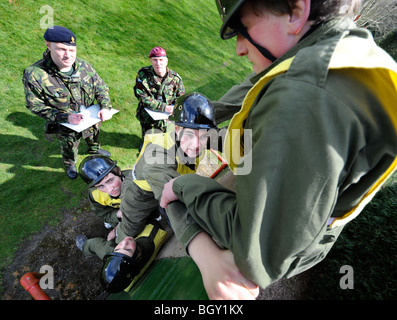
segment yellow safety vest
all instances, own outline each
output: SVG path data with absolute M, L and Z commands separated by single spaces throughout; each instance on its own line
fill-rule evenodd
M 168 133 L 147 134 L 144 139 L 144 143 L 141 150 L 140 154 L 136 162 L 137 163 L 141 158 L 144 154 L 146 148 L 149 143 L 157 145 L 162 148 L 167 150 L 174 146 L 175 143 L 170 134 L 171 133 L 166 132 Z M 196 171 L 183 164 L 180 163 L 179 155 L 175 157 L 178 164 L 177 172 L 182 175 L 186 174 L 195 173 Z M 134 183 L 136 184 L 142 189 L 150 192 L 152 191 L 150 186 L 146 180 L 136 180 L 135 178 Z M 196 168 L 200 160 L 201 156 L 196 159 Z

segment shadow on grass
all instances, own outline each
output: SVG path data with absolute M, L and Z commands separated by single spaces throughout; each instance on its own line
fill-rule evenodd
M 44 127 L 45 121 L 37 116 L 23 112 L 16 112 L 9 114 L 6 118 L 6 120 L 12 123 L 16 126 L 25 128 L 31 131 L 32 134 L 41 142 L 47 144 L 51 144 L 49 141 L 45 140 L 44 131 Z M 101 144 L 117 148 L 138 148 L 142 138 L 134 134 L 123 133 L 119 132 L 110 132 L 105 129 L 101 129 L 100 138 Z M 14 146 L 18 142 L 22 143 L 34 142 L 30 141 L 18 141 L 19 136 L 8 136 L 3 138 L 0 142 L 5 143 L 1 146 L 7 145 Z M 53 145 L 57 151 L 49 154 L 60 154 L 60 149 L 56 138 L 54 137 Z M 85 143 L 81 141 L 80 148 Z
M 367 300 L 397 300 L 397 188 L 397 184 L 390 184 L 383 188 L 364 209 L 358 217 L 346 225 L 339 238 L 325 259 L 311 270 L 310 299 Z M 342 266 L 351 266 L 353 273 L 353 289 L 342 289 L 340 284 L 344 284 L 347 278 L 343 278 L 347 273 L 340 270 Z

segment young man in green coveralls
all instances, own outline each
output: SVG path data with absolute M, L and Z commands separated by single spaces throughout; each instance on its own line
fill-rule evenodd
M 148 219 L 154 219 L 159 216 L 158 205 L 149 201 L 152 197 L 143 196 L 139 188 L 135 183 L 133 178 L 131 169 L 122 170 L 117 166 L 117 162 L 107 157 L 99 155 L 85 157 L 80 164 L 79 169 L 80 176 L 86 183 L 88 188 L 88 195 L 92 212 L 99 218 L 104 221 L 106 228 L 115 228 L 108 234 L 108 239 L 113 239 L 118 225 L 122 220 L 123 215 L 128 216 L 126 220 L 132 220 L 128 233 L 129 236 L 135 236 L 139 234 L 145 226 Z
M 375 44 L 368 30 L 357 28 L 350 17 L 340 12 L 346 1 L 322 1 L 300 0 L 289 1 L 243 0 L 215 0 L 223 21 L 220 33 L 223 40 L 237 36 L 236 51 L 239 56 L 246 56 L 253 64 L 253 69 L 257 75 L 252 78 L 253 87 L 247 95 L 240 110 L 231 120 L 225 142 L 225 153 L 230 167 L 235 173 L 235 190 L 228 190 L 214 180 L 194 175 L 178 177 L 165 185 L 161 205 L 168 208 L 167 212 L 175 235 L 185 245 L 201 271 L 209 298 L 230 299 L 254 299 L 259 292 L 258 287 L 264 288 L 279 279 L 291 277 L 312 267 L 325 257 L 335 242 L 346 223 L 358 215 L 394 170 L 397 162 L 397 123 L 396 100 L 397 66 L 393 59 Z M 243 139 L 249 132 L 252 138 L 250 150 L 244 148 Z M 249 159 L 252 164 L 251 171 L 240 174 L 241 167 Z M 187 206 L 188 211 L 169 210 L 182 202 Z M 222 250 L 214 244 L 211 237 L 215 238 L 226 250 Z

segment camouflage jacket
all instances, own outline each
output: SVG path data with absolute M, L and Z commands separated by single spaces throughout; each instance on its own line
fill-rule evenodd
M 89 106 L 93 105 L 96 100 L 100 107 L 109 109 L 112 108 L 110 100 L 107 86 L 94 69 L 91 64 L 84 60 L 77 58 L 73 66 L 74 72 L 69 76 L 62 74 L 52 60 L 48 50 L 43 53 L 43 58 L 25 69 L 23 75 L 23 81 L 25 93 L 26 107 L 33 113 L 43 118 L 49 122 L 56 123 L 67 122 L 68 114 L 78 110 L 80 105 Z
M 144 67 L 139 70 L 136 79 L 136 83 L 134 87 L 134 92 L 139 101 L 138 108 L 138 113 L 145 107 L 155 111 L 165 111 L 166 105 L 173 105 L 177 98 L 185 94 L 185 90 L 182 79 L 179 74 L 167 68 L 166 76 L 162 78 L 156 75 L 151 65 L 147 67 Z

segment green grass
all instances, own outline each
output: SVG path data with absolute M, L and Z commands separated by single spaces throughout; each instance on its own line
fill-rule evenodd
M 0 269 L 11 262 L 14 254 L 24 239 L 37 232 L 47 223 L 53 224 L 59 221 L 63 211 L 78 206 L 86 196 L 85 186 L 80 178 L 73 181 L 68 179 L 61 165 L 60 148 L 57 141 L 51 143 L 44 139 L 43 130 L 44 121 L 25 108 L 22 73 L 25 68 L 41 58 L 45 48 L 40 21 L 46 13 L 40 14 L 40 8 L 45 5 L 52 6 L 54 14 L 54 24 L 68 27 L 76 34 L 78 45 L 78 56 L 90 61 L 109 87 L 113 106 L 121 111 L 112 120 L 103 124 L 101 132 L 101 145 L 109 150 L 122 168 L 131 167 L 135 162 L 140 141 L 140 127 L 135 115 L 137 101 L 133 93 L 133 87 L 138 69 L 149 64 L 148 53 L 153 46 L 162 46 L 167 50 L 169 66 L 182 76 L 187 91 L 197 91 L 217 100 L 227 89 L 241 81 L 252 71 L 248 61 L 235 56 L 235 41 L 222 41 L 219 37 L 220 20 L 213 0 L 198 1 L 184 0 L 176 1 L 172 0 L 80 1 L 27 1 L 15 0 L 11 4 L 7 1 L 0 1 L 2 16 L 0 23 L 0 71 L 1 75 L 0 92 L 1 101 L 0 116 L 0 176 L 1 194 L 0 217 Z M 86 147 L 83 140 L 79 152 L 79 162 L 85 157 Z

